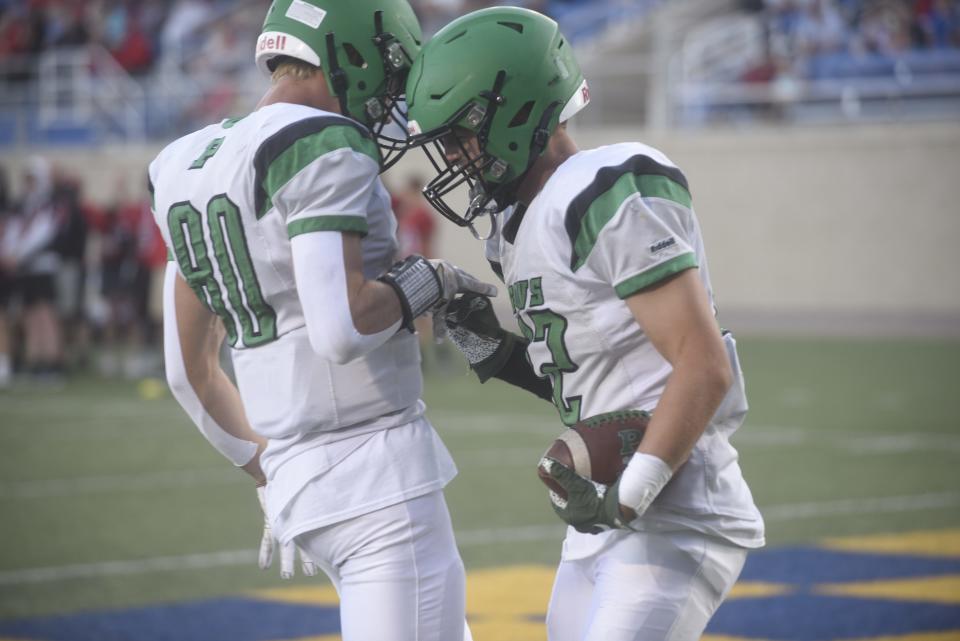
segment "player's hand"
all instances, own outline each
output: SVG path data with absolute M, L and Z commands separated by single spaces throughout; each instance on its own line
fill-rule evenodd
M 260 486 L 256 488 L 258 497 L 264 516 L 264 526 L 258 554 L 258 565 L 263 571 L 271 566 L 275 547 L 279 545 L 280 549 L 281 579 L 291 579 L 294 575 L 295 555 L 299 552 L 301 564 L 301 569 L 304 575 L 311 577 L 317 575 L 317 568 L 314 562 L 292 541 L 285 544 L 280 544 L 273 535 L 266 509 L 265 500 L 265 486 Z
M 517 337 L 501 327 L 489 298 L 481 294 L 467 293 L 456 298 L 435 316 L 434 323 L 443 326 L 449 339 L 465 357 L 482 382 L 494 376 L 501 369 L 511 353 Z
M 621 505 L 619 501 L 619 479 L 613 486 L 607 486 L 585 478 L 552 458 L 545 457 L 542 464 L 552 477 L 565 491 L 567 495 L 566 500 L 551 490 L 550 495 L 551 504 L 556 514 L 564 521 L 575 528 L 578 532 L 596 534 L 609 529 L 632 529 L 629 524 L 633 515 L 631 510 Z
M 470 292 L 487 296 L 496 296 L 498 291 L 496 286 L 480 280 L 448 261 L 440 259 L 429 259 L 428 261 L 435 271 L 440 281 L 440 289 L 437 307 L 444 307 L 452 301 L 457 294 Z

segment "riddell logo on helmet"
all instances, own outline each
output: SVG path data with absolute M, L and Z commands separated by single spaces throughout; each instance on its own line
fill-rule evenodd
M 584 104 L 589 103 L 590 99 L 590 91 L 585 81 L 581 86 L 581 97 Z
M 258 44 L 258 51 L 275 50 L 282 50 L 286 47 L 287 36 L 280 34 L 276 35 L 261 38 Z

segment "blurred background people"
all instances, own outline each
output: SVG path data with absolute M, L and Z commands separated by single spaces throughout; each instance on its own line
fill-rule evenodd
M 407 178 L 402 187 L 392 195 L 392 207 L 397 219 L 398 261 L 414 253 L 429 258 L 435 257 L 434 242 L 436 227 L 435 212 L 422 195 L 425 180 L 418 174 L 412 174 Z M 418 334 L 421 349 L 422 365 L 425 370 L 437 367 L 445 367 L 451 363 L 449 346 L 447 342 L 439 343 L 434 340 L 432 318 L 428 315 L 415 319 L 414 324 Z
M 23 358 L 25 371 L 39 380 L 55 380 L 62 372 L 62 343 L 60 323 L 56 305 L 56 275 L 61 262 L 56 247 L 58 222 L 53 200 L 53 173 L 49 162 L 40 156 L 31 158 L 23 174 L 22 196 L 5 225 L 0 252 L 0 259 L 6 272 L 13 275 L 14 289 L 22 306 Z

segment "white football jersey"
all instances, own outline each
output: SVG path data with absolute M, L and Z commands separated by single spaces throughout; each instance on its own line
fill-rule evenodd
M 626 143 L 580 152 L 561 165 L 525 211 L 508 210 L 500 232 L 487 241 L 487 258 L 500 264 L 514 313 L 523 334 L 530 341 L 527 353 L 536 373 L 552 380 L 553 398 L 563 423 L 570 427 L 579 420 L 614 411 L 633 409 L 654 411 L 672 369 L 636 322 L 624 299 L 686 269 L 696 268 L 713 303 L 702 239 L 685 177 L 661 152 L 640 143 Z M 763 523 L 728 439 L 742 422 L 748 408 L 734 342 L 728 334 L 725 339 L 736 380 L 693 452 L 653 504 L 640 527 L 657 529 L 688 528 L 722 537 L 747 548 L 763 545 Z M 596 549 L 608 536 L 580 535 L 570 528 L 564 552 L 570 558 Z
M 372 280 L 394 263 L 397 247 L 390 198 L 379 177 L 379 149 L 366 128 L 347 118 L 305 106 L 274 103 L 243 118 L 214 124 L 174 141 L 149 165 L 154 217 L 180 273 L 205 305 L 219 316 L 228 332 L 237 383 L 248 419 L 257 432 L 271 441 L 261 461 L 270 483 L 270 511 L 276 513 L 311 478 L 353 448 L 354 438 L 413 421 L 423 413 L 419 349 L 415 335 L 403 330 L 366 355 L 341 365 L 318 357 L 311 347 L 295 280 L 290 238 L 318 231 L 361 232 L 364 276 Z M 323 463 L 301 453 L 312 449 L 314 458 L 320 457 L 318 445 L 343 443 L 323 454 Z

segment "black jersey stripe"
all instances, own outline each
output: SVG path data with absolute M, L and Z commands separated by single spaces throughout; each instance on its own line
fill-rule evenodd
M 586 225 L 590 223 L 589 216 L 596 201 L 614 187 L 624 175 L 643 176 L 659 176 L 665 178 L 679 186 L 685 192 L 689 194 L 688 182 L 682 172 L 677 168 L 661 164 L 646 155 L 639 154 L 629 158 L 619 165 L 604 167 L 599 170 L 591 183 L 572 200 L 566 211 L 564 223 L 571 245 L 571 270 L 575 271 L 582 265 L 593 246 L 592 242 L 587 243 L 587 248 L 577 249 L 577 243 Z
M 267 175 L 272 164 L 281 154 L 302 138 L 319 133 L 331 126 L 349 126 L 361 133 L 364 138 L 373 141 L 372 135 L 366 127 L 345 117 L 334 115 L 313 117 L 300 120 L 284 127 L 262 142 L 254 156 L 254 168 L 255 172 L 254 197 L 255 210 L 258 218 L 265 213 L 270 196 L 267 190 L 266 181 Z

